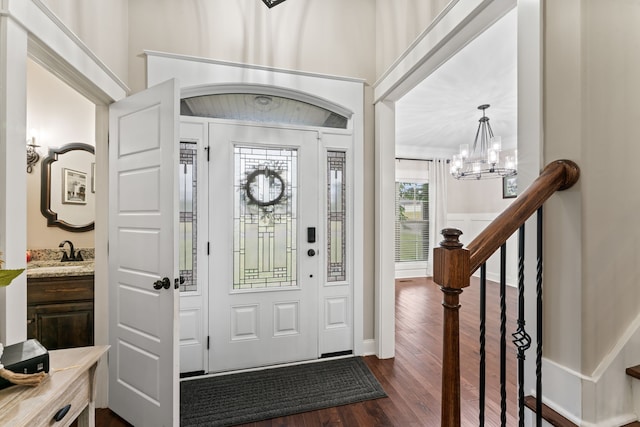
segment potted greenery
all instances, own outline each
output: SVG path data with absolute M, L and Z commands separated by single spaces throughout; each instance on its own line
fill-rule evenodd
M 12 281 L 15 278 L 21 274 L 25 269 L 18 269 L 6 270 L 1 268 L 4 262 L 1 258 L 0 260 L 0 287 L 8 286 Z

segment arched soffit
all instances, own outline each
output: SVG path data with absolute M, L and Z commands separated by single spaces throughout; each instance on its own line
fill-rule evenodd
M 183 89 L 181 95 L 181 115 L 271 123 L 347 129 L 353 112 L 328 100 L 299 91 L 264 85 L 227 84 L 223 85 L 210 85 L 187 88 Z

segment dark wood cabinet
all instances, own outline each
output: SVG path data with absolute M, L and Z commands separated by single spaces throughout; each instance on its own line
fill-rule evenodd
M 27 287 L 27 338 L 36 338 L 49 350 L 94 345 L 94 278 L 92 274 L 82 276 L 46 277 L 28 278 Z

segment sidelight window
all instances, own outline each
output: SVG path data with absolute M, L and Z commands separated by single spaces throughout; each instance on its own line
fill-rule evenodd
M 327 219 L 328 241 L 327 253 L 328 257 L 327 268 L 327 282 L 343 281 L 346 280 L 346 182 L 345 174 L 346 160 L 346 152 L 330 151 L 327 154 L 327 169 L 328 173 L 327 180 L 328 184 L 327 193 L 328 198 L 327 203 L 328 218 Z
M 197 269 L 197 211 L 196 207 L 197 191 L 197 175 L 196 171 L 197 163 L 197 145 L 193 143 L 180 142 L 180 149 L 179 178 L 179 270 L 181 279 L 180 291 L 197 291 L 196 275 Z

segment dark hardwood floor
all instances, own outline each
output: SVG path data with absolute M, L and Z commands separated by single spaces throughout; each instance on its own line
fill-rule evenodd
M 370 355 L 364 359 L 387 393 L 387 398 L 320 410 L 243 425 L 249 427 L 384 426 L 411 427 L 440 425 L 440 397 L 442 322 L 441 291 L 429 278 L 396 280 L 396 356 L 392 359 L 380 360 Z M 478 340 L 479 318 L 479 285 L 472 282 L 472 286 L 466 289 L 461 296 L 461 374 L 462 426 L 478 426 L 478 383 L 479 347 Z M 487 392 L 486 425 L 500 425 L 499 374 L 499 291 L 497 283 L 489 283 L 487 293 Z M 507 425 L 517 425 L 516 365 L 515 350 L 509 335 L 516 330 L 517 290 L 507 287 L 507 383 Z M 101 427 L 117 427 L 129 425 L 106 408 L 96 411 L 96 426 Z

